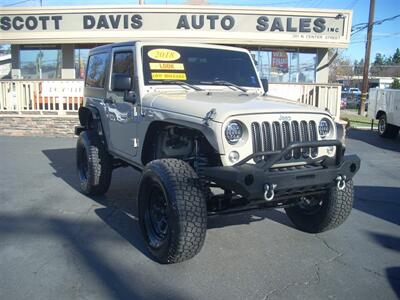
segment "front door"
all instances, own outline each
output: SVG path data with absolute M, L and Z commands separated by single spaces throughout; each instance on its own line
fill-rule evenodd
M 137 122 L 138 118 L 137 109 L 137 104 L 133 104 L 129 102 L 124 102 L 124 91 L 112 91 L 113 83 L 113 74 L 126 74 L 130 76 L 132 80 L 132 91 L 134 88 L 134 50 L 129 47 L 113 48 L 111 64 L 111 75 L 109 80 L 109 84 L 106 95 L 105 106 L 106 115 L 108 119 L 110 135 L 109 141 L 112 150 L 121 156 L 128 159 L 137 154 L 138 147 L 137 132 Z

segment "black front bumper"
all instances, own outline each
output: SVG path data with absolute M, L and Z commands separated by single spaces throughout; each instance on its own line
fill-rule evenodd
M 275 186 L 275 200 L 279 200 L 279 198 L 294 196 L 316 191 L 322 191 L 336 184 L 338 175 L 345 176 L 346 181 L 350 180 L 360 168 L 360 158 L 356 155 L 343 156 L 344 150 L 340 141 L 336 140 L 331 140 L 327 141 L 322 141 L 295 143 L 289 145 L 281 151 L 269 152 L 261 152 L 255 153 L 247 157 L 233 166 L 225 167 L 211 167 L 205 168 L 204 173 L 207 179 L 215 183 L 220 187 L 227 190 L 231 190 L 241 195 L 249 200 L 264 199 L 265 185 Z M 305 160 L 306 165 L 294 167 L 272 168 L 276 163 L 285 162 L 284 157 L 292 151 L 297 149 L 327 147 L 328 146 L 336 146 L 336 157 L 328 157 L 328 156 Z M 258 157 L 262 159 L 255 164 L 247 163 L 251 160 Z

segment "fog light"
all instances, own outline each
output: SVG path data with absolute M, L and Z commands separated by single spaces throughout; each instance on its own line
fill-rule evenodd
M 229 159 L 231 163 L 235 163 L 239 160 L 240 156 L 238 152 L 236 151 L 231 151 L 228 156 Z

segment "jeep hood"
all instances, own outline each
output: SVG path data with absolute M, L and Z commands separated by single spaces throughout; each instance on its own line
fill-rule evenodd
M 204 118 L 211 109 L 215 109 L 216 113 L 213 120 L 217 122 L 224 122 L 228 117 L 237 115 L 252 114 L 277 113 L 322 113 L 327 114 L 323 110 L 310 106 L 297 103 L 277 97 L 269 96 L 262 96 L 255 94 L 248 94 L 233 91 L 231 92 L 222 91 L 202 92 L 175 92 L 151 93 L 146 95 L 142 100 L 143 107 L 154 108 L 152 109 L 172 112 L 200 118 Z

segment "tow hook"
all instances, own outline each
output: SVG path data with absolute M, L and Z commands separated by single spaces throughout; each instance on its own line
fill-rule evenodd
M 339 175 L 336 177 L 337 187 L 340 190 L 344 190 L 346 186 L 346 177 L 345 175 L 341 176 L 343 175 Z
M 274 191 L 277 185 L 275 184 L 268 184 L 268 183 L 264 185 L 264 199 L 267 201 L 271 201 L 273 200 L 275 195 Z

